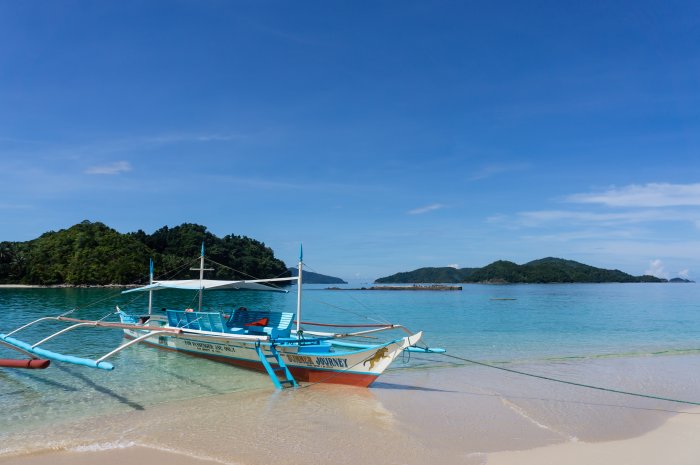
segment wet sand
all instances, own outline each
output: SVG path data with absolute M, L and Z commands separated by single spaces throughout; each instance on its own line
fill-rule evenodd
M 688 413 L 675 416 L 659 428 L 641 436 L 625 440 L 596 443 L 567 443 L 529 450 L 500 452 L 489 454 L 485 463 L 491 465 L 588 465 L 592 464 L 677 465 L 697 465 L 700 461 L 700 443 L 697 439 L 700 435 L 700 409 L 696 409 Z
M 397 369 L 388 373 L 370 389 L 325 385 L 280 392 L 264 389 L 216 395 L 180 402 L 169 402 L 143 409 L 68 422 L 57 428 L 20 431 L 9 440 L 17 449 L 0 455 L 0 465 L 48 465 L 102 463 L 204 464 L 213 463 L 256 465 L 273 463 L 400 464 L 457 463 L 469 465 L 588 464 L 592 463 L 650 465 L 659 463 L 685 465 L 700 463 L 700 444 L 694 440 L 700 432 L 700 410 L 664 401 L 639 398 L 557 384 L 473 366 L 445 367 L 426 369 Z M 694 400 L 700 399 L 700 356 L 646 357 L 524 365 L 517 368 L 551 376 L 556 375 L 577 381 Z
M 138 464 L 149 463 L 155 465 L 209 465 L 220 464 L 221 462 L 200 459 L 186 455 L 138 446 L 133 446 L 117 449 L 98 451 L 72 452 L 65 451 L 33 455 L 2 461 L 3 464 L 12 465 L 93 465 L 98 464 L 109 465 Z
M 628 464 L 643 465 L 697 465 L 700 455 L 700 443 L 696 440 L 700 433 L 700 409 L 684 414 L 679 414 L 660 427 L 646 434 L 631 439 L 596 443 L 570 442 L 522 451 L 513 451 L 466 454 L 464 463 L 476 463 L 486 465 L 586 465 L 595 464 L 624 465 Z M 150 463 L 154 465 L 218 465 L 222 463 L 236 464 L 241 462 L 223 462 L 216 460 L 206 460 L 182 454 L 137 446 L 127 448 L 86 452 L 60 452 L 22 457 L 1 462 L 6 465 L 93 465 L 97 463 L 105 465 L 120 465 L 126 463 Z M 402 463 L 391 458 L 379 455 L 372 463 Z M 284 462 L 292 464 L 303 463 L 290 457 Z

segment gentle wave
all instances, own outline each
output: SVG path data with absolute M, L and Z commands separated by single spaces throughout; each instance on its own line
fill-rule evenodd
M 86 445 L 81 445 L 67 448 L 68 451 L 79 452 L 97 452 L 130 448 L 137 445 L 135 442 L 131 441 L 124 442 L 118 441 L 113 442 L 97 443 Z

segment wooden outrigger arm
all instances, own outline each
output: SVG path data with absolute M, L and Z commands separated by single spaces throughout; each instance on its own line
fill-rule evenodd
M 131 324 L 105 322 L 97 320 L 83 320 L 61 316 L 56 317 L 43 317 L 22 326 L 7 334 L 0 334 L 0 343 L 28 356 L 34 359 L 42 358 L 107 370 L 113 370 L 115 366 L 105 360 L 132 345 L 154 336 L 165 333 L 178 335 L 184 331 L 174 328 L 155 328 L 151 330 L 143 326 Z M 148 333 L 124 344 L 96 360 L 62 354 L 44 349 L 39 346 L 56 337 L 80 327 L 98 327 L 147 330 Z M 35 324 L 47 320 L 61 321 L 76 323 L 52 334 L 33 344 L 16 339 L 12 335 Z
M 161 334 L 171 334 L 174 332 L 170 330 L 155 330 L 132 340 L 120 346 L 107 354 L 96 360 L 98 364 L 110 357 L 127 348 L 132 345 L 139 343 L 148 338 Z

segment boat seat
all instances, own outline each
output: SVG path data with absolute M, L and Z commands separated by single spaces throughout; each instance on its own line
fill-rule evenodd
M 219 312 L 191 312 L 176 310 L 166 310 L 167 317 L 169 326 L 216 332 L 226 332 L 225 327 L 226 322 Z
M 273 338 L 286 337 L 290 336 L 294 313 L 288 312 L 275 312 L 263 310 L 249 310 L 244 307 L 241 307 L 233 312 L 230 318 L 226 323 L 226 327 L 233 333 L 242 332 L 249 334 L 268 335 Z M 250 325 L 259 321 L 267 317 L 267 324 L 264 326 Z

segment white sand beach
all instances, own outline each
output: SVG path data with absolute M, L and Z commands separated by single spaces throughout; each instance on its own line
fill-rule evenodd
M 674 417 L 658 428 L 646 434 L 630 439 L 597 443 L 569 442 L 520 451 L 510 451 L 466 454 L 465 462 L 487 465 L 585 465 L 596 464 L 619 465 L 697 465 L 700 458 L 700 444 L 697 440 L 700 434 L 700 408 Z M 108 465 L 120 465 L 126 463 L 150 463 L 156 465 L 207 465 L 222 464 L 217 460 L 209 460 L 176 453 L 139 446 L 116 449 L 84 452 L 58 452 L 27 456 L 1 461 L 4 465 L 93 465 L 97 463 Z M 373 463 L 383 464 L 402 463 L 379 455 Z M 286 460 L 289 464 L 306 463 L 313 457 L 300 457 Z M 440 455 L 437 451 L 434 459 L 438 460 Z M 230 464 L 247 463 L 231 461 Z
M 616 465 L 697 465 L 700 458 L 700 409 L 658 400 L 638 398 L 527 379 L 479 367 L 465 366 L 411 370 L 393 370 L 371 389 L 326 385 L 280 392 L 264 389 L 214 395 L 181 402 L 168 402 L 144 409 L 65 423 L 59 431 L 38 428 L 17 433 L 11 440 L 36 445 L 14 454 L 4 454 L 0 460 L 2 465 L 47 465 L 105 463 L 203 464 L 208 463 L 259 465 L 272 463 L 401 464 L 460 463 L 470 465 L 572 465 L 598 463 Z M 594 382 L 624 369 L 626 381 L 632 386 L 655 372 L 662 379 L 672 372 L 678 373 L 674 383 L 685 387 L 673 395 L 697 396 L 699 390 L 691 386 L 690 377 L 700 369 L 700 356 L 600 360 L 583 363 L 533 366 L 526 369 L 584 376 Z M 657 384 L 647 389 L 666 389 Z

